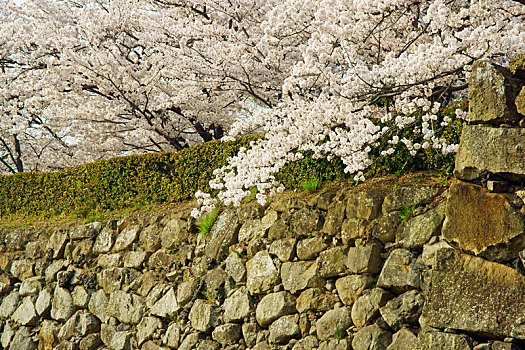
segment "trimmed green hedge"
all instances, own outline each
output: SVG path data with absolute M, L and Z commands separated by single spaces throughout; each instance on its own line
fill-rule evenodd
M 245 137 L 233 142 L 224 142 L 216 141 L 198 145 L 175 153 L 156 153 L 118 157 L 107 160 L 103 160 L 51 173 L 23 173 L 12 175 L 0 176 L 0 217 L 7 217 L 12 215 L 53 217 L 62 214 L 84 217 L 92 214 L 157 202 L 171 202 L 191 198 L 197 190 L 209 191 L 208 183 L 213 177 L 213 170 L 226 164 L 228 157 L 235 155 L 241 147 L 248 147 L 250 142 L 258 137 Z

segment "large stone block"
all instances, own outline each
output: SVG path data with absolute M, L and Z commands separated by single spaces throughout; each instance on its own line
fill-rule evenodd
M 207 238 L 206 255 L 211 258 L 218 259 L 226 256 L 226 254 L 230 245 L 237 243 L 239 229 L 240 225 L 237 216 L 233 210 L 226 210 L 218 216 L 217 220 L 212 227 L 209 235 Z
M 519 120 L 514 103 L 514 99 L 516 95 L 517 83 L 508 70 L 485 60 L 481 60 L 474 63 L 472 67 L 472 72 L 469 81 L 469 90 L 468 94 L 469 102 L 469 122 L 474 123 L 511 123 Z
M 431 327 L 442 329 L 455 329 L 477 334 L 485 334 L 491 337 L 510 337 L 513 333 L 523 322 L 523 305 L 525 305 L 525 277 L 516 270 L 501 264 L 487 261 L 481 258 L 463 254 L 453 249 L 442 249 L 437 252 L 435 265 L 432 273 L 430 290 L 427 297 L 422 316 L 425 324 Z
M 523 217 L 516 208 L 514 208 L 507 195 L 487 192 L 479 186 L 462 182 L 456 182 L 451 186 L 447 202 L 446 215 L 442 231 L 445 240 L 458 243 L 459 247 L 477 255 L 484 252 L 492 258 L 507 259 L 517 256 L 518 252 L 523 248 L 523 244 L 510 244 L 505 246 L 509 241 L 523 234 L 524 228 Z
M 477 178 L 487 172 L 500 175 L 513 180 L 521 180 L 525 179 L 525 128 L 497 128 L 488 126 L 476 125 L 465 125 L 463 128 L 459 148 L 457 153 L 454 173 L 458 178 L 469 181 Z

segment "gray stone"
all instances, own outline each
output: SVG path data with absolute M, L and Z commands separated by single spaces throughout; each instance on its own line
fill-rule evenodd
M 299 235 L 303 235 L 306 236 L 311 233 L 318 231 L 323 227 L 324 221 L 323 217 L 320 211 L 315 209 L 303 208 L 293 213 L 290 219 L 292 231 Z
M 378 317 L 380 308 L 386 304 L 393 296 L 392 294 L 379 288 L 368 290 L 358 299 L 357 299 L 353 305 L 351 313 L 351 317 L 354 325 L 359 328 L 363 327 Z
M 150 310 L 151 314 L 167 319 L 171 319 L 176 316 L 176 315 L 180 309 L 180 307 L 177 301 L 173 288 L 170 288 L 165 295 L 152 306 Z
M 184 305 L 191 301 L 197 291 L 197 286 L 198 288 L 197 282 L 194 278 L 190 278 L 188 281 L 184 281 L 179 284 L 177 288 L 176 298 L 179 305 Z
M 112 338 L 117 331 L 117 327 L 113 325 L 105 324 L 107 323 L 102 323 L 101 326 L 101 330 L 100 334 L 102 342 L 108 347 L 110 347 Z
M 423 246 L 423 251 L 421 255 L 421 259 L 422 263 L 428 266 L 433 266 L 435 262 L 435 257 L 437 252 L 442 249 L 453 248 L 445 241 L 441 241 L 434 244 L 427 244 Z
M 406 328 L 402 328 L 392 336 L 392 343 L 388 346 L 387 350 L 396 350 L 417 349 L 417 339 L 416 335 Z
M 382 261 L 381 256 L 381 247 L 376 244 L 369 244 L 364 246 L 352 247 L 349 248 L 347 257 L 345 262 L 347 267 L 349 271 L 355 274 L 367 273 L 374 274 L 378 273 L 381 269 L 381 265 Z
M 503 176 L 513 180 L 517 180 L 522 181 L 525 177 L 525 128 L 500 128 L 481 125 L 465 125 L 463 129 L 457 154 L 454 173 L 459 178 L 467 181 L 474 180 L 486 172 Z
M 246 263 L 247 273 L 247 287 L 251 294 L 262 294 L 273 290 L 273 287 L 279 283 L 279 272 L 267 251 L 260 251 L 251 259 Z
M 163 328 L 162 323 L 158 318 L 152 317 L 144 317 L 137 326 L 137 330 L 136 337 L 138 345 L 139 347 L 145 342 L 151 339 L 157 330 Z
M 278 213 L 274 210 L 269 210 L 264 217 L 252 219 L 244 222 L 244 223 L 240 228 L 238 234 L 238 242 L 247 244 L 257 239 L 262 238 L 267 234 L 269 228 L 276 222 L 278 218 Z
M 92 222 L 84 225 L 78 226 L 77 226 L 70 231 L 70 239 L 73 240 L 79 240 L 89 238 L 94 238 L 99 233 L 102 228 L 102 223 L 98 222 Z
M 148 255 L 148 253 L 144 251 L 132 251 L 126 253 L 124 259 L 124 267 L 128 268 L 141 269 Z
M 79 350 L 95 350 L 99 348 L 99 347 L 102 343 L 101 338 L 99 334 L 90 334 L 80 340 L 79 345 Z
M 196 349 L 197 343 L 198 345 L 199 340 L 201 340 L 201 334 L 199 333 L 191 333 L 186 336 L 182 342 L 178 350 L 191 350 Z
M 490 193 L 480 186 L 457 181 L 450 188 L 447 202 L 446 215 L 442 232 L 445 240 L 458 243 L 459 247 L 477 255 L 482 254 L 489 259 L 508 260 L 516 258 L 519 251 L 525 248 L 525 239 L 512 240 L 523 234 L 524 228 L 523 216 L 513 205 L 508 196 L 504 194 Z
M 319 345 L 318 341 L 315 337 L 311 336 L 306 336 L 308 337 L 303 338 L 296 343 L 293 347 L 292 350 L 310 350 L 315 348 Z
M 514 123 L 518 118 L 514 104 L 514 99 L 516 95 L 516 83 L 508 70 L 493 63 L 486 60 L 478 60 L 472 66 L 472 70 L 469 81 L 469 88 L 468 92 L 469 104 L 468 122 L 473 123 L 490 123 L 494 124 L 501 123 Z
M 24 297 L 25 296 L 30 296 L 37 295 L 40 291 L 42 288 L 42 284 L 45 280 L 40 276 L 36 277 L 32 277 L 25 280 L 21 283 L 19 290 L 20 296 Z
M 20 298 L 18 291 L 14 290 L 2 299 L 2 302 L 0 306 L 0 318 L 1 318 L 5 319 L 10 317 L 16 309 L 18 305 Z
M 228 247 L 236 243 L 237 243 L 240 224 L 236 214 L 233 210 L 224 210 L 217 218 L 211 229 L 207 238 L 207 242 L 205 254 L 209 257 L 217 260 L 225 256 L 228 251 Z
M 242 259 L 236 252 L 231 252 L 228 256 L 225 262 L 225 270 L 228 275 L 237 283 L 242 282 L 246 280 L 246 269 Z
M 171 348 L 175 348 L 175 349 L 179 347 L 181 338 L 181 333 L 182 333 L 180 328 L 175 322 L 168 327 L 164 336 L 162 340 L 163 344 L 166 345 Z
M 100 289 L 93 293 L 90 299 L 88 306 L 89 311 L 97 317 L 103 322 L 107 321 L 109 317 L 108 308 L 108 299 L 104 291 Z M 106 345 L 108 344 L 104 342 Z
M 128 324 L 138 324 L 142 318 L 145 311 L 145 304 L 143 298 L 134 294 L 129 294 L 122 291 L 116 291 L 111 293 L 107 306 L 107 314 L 118 319 L 120 322 Z M 153 314 L 153 308 L 149 311 Z M 93 302 L 93 296 L 91 300 Z
M 377 193 L 364 191 L 361 191 L 353 193 L 347 197 L 346 214 L 346 218 L 354 218 L 368 220 L 372 220 L 380 216 L 381 212 L 381 206 L 383 202 L 383 197 Z
M 102 277 L 100 281 L 101 286 L 106 293 L 108 294 L 118 290 L 121 290 L 125 282 L 127 270 L 122 268 L 107 268 L 102 271 Z
M 377 281 L 377 286 L 382 288 L 391 289 L 398 293 L 419 288 L 421 283 L 420 269 L 416 262 L 416 255 L 405 249 L 397 249 L 392 251 L 385 263 Z
M 76 286 L 73 291 L 72 293 L 73 301 L 74 306 L 79 308 L 86 309 L 87 309 L 89 304 L 90 296 L 83 286 Z
M 516 270 L 501 264 L 490 262 L 480 258 L 460 253 L 453 249 L 442 249 L 437 253 L 435 266 L 432 273 L 430 290 L 425 303 L 422 316 L 427 326 L 443 329 L 447 328 L 461 330 L 471 333 L 484 334 L 490 334 L 494 337 L 506 337 L 512 334 L 513 330 L 523 325 L 522 307 L 525 303 L 525 277 Z M 502 310 L 505 310 L 505 317 L 501 318 Z
M 304 239 L 297 243 L 297 257 L 301 260 L 311 260 L 317 258 L 318 254 L 323 251 L 329 246 L 325 238 L 321 236 L 316 236 L 316 237 Z
M 48 250 L 52 249 L 53 255 L 52 254 L 53 259 L 59 259 L 63 257 L 65 246 L 67 242 L 68 236 L 67 232 L 62 230 L 56 230 L 51 236 L 49 240 L 47 245 L 46 250 Z
M 99 255 L 96 261 L 96 265 L 101 267 L 105 269 L 110 268 L 118 267 L 122 267 L 123 265 L 123 255 L 119 253 L 115 253 L 113 254 L 107 254 Z
M 55 289 L 52 304 L 51 315 L 52 319 L 59 321 L 64 322 L 70 318 L 75 312 L 75 308 L 73 302 L 73 298 L 68 290 L 57 285 Z
M 287 262 L 282 264 L 281 271 L 281 278 L 285 290 L 289 291 L 293 294 L 306 288 L 319 287 L 324 286 L 324 280 L 318 276 L 318 265 L 316 261 L 301 261 L 299 262 Z
M 234 282 L 224 270 L 220 268 L 216 268 L 211 270 L 202 278 L 203 284 L 205 288 L 205 296 L 209 299 L 214 299 L 222 302 L 223 296 L 228 294 L 232 290 L 234 286 Z
M 137 238 L 140 232 L 141 228 L 139 225 L 134 225 L 125 228 L 120 232 L 116 239 L 115 243 L 113 247 L 113 251 L 120 252 L 130 248 Z
M 296 239 L 294 238 L 284 238 L 275 241 L 270 245 L 269 250 L 270 254 L 276 255 L 278 259 L 283 262 L 290 261 L 294 258 Z
M 257 341 L 257 327 L 256 323 L 243 323 L 241 329 L 242 327 L 242 332 L 243 338 L 247 347 L 254 347 Z
M 36 311 L 33 303 L 31 297 L 27 296 L 22 302 L 12 316 L 12 320 L 24 326 L 29 325 L 33 326 L 37 324 L 40 319 Z
M 220 343 L 216 341 L 208 339 L 203 339 L 199 344 L 197 348 L 197 350 L 219 350 L 221 347 Z M 230 350 L 234 350 L 238 348 L 238 346 L 234 345 L 230 345 L 232 346 L 227 346 L 226 349 Z
M 162 227 L 157 223 L 153 223 L 142 230 L 139 236 L 139 242 L 142 248 L 149 252 L 154 252 L 161 248 L 161 238 Z
M 216 341 L 222 345 L 236 344 L 242 335 L 241 330 L 241 325 L 237 324 L 228 323 L 219 326 L 214 329 L 212 333 L 212 338 Z
M 34 276 L 34 264 L 32 261 L 28 260 L 14 260 L 11 266 L 10 273 L 14 276 L 22 281 L 29 278 Z
M 224 302 L 224 313 L 223 318 L 224 322 L 228 323 L 233 322 L 238 322 L 243 320 L 249 316 L 251 312 L 255 310 L 255 306 L 245 286 L 241 288 L 232 293 Z
M 164 347 L 162 347 L 153 341 L 149 341 L 145 343 L 144 343 L 141 349 L 142 350 L 169 350 L 168 348 Z M 196 350 L 201 350 L 201 349 L 200 345 L 199 348 Z M 207 348 L 206 350 L 208 350 Z
M 446 204 L 444 201 L 442 204 L 420 215 L 416 216 L 401 224 L 397 229 L 396 240 L 401 247 L 409 249 L 420 248 L 429 241 L 431 237 L 439 234 L 441 229 L 442 224 L 445 217 L 445 208 Z
M 15 331 L 11 326 L 9 322 L 6 322 L 4 326 L 2 334 L 0 338 L 0 343 L 3 349 L 7 349 L 11 341 L 15 334 Z
M 307 311 L 325 312 L 333 308 L 337 301 L 336 295 L 325 290 L 320 288 L 312 288 L 304 291 L 300 294 L 296 301 L 296 308 L 299 313 L 303 313 Z
M 131 350 L 131 348 L 133 332 L 127 331 L 118 331 L 116 332 L 115 332 L 111 339 L 109 347 L 113 350 Z
M 154 269 L 158 268 L 165 269 L 171 266 L 171 265 L 175 260 L 176 256 L 164 250 L 159 250 L 157 251 L 151 255 L 148 261 L 148 266 L 150 269 Z
M 424 299 L 419 292 L 413 290 L 405 293 L 387 302 L 386 305 L 380 308 L 381 315 L 386 323 L 395 331 L 400 330 L 403 325 L 414 324 L 418 321 L 424 301 Z
M 258 322 L 261 326 L 266 327 L 270 324 L 275 320 L 281 317 L 295 312 L 295 306 L 293 302 L 286 291 L 281 291 L 283 292 L 272 293 L 265 296 L 263 298 L 258 304 L 256 310 L 256 318 Z
M 399 187 L 385 197 L 382 207 L 383 215 L 396 210 L 402 209 L 406 206 L 421 205 L 425 205 L 431 203 L 434 198 L 444 190 L 438 186 L 424 185 Z
M 218 312 L 216 306 L 198 298 L 193 305 L 189 314 L 189 319 L 193 328 L 198 331 L 206 333 L 210 332 L 212 328 L 216 326 L 218 321 Z
M 185 221 L 178 219 L 173 219 L 168 222 L 164 228 L 161 233 L 161 244 L 162 248 L 166 249 L 170 249 L 177 248 L 181 245 L 186 242 L 189 233 L 187 229 L 187 225 Z
M 43 316 L 47 316 L 49 311 L 50 311 L 52 304 L 52 297 L 50 292 L 46 289 L 45 289 L 41 291 L 40 292 L 36 300 L 35 307 L 35 309 L 38 315 Z
M 300 336 L 300 332 L 298 324 L 299 315 L 295 314 L 296 315 L 290 315 L 284 316 L 278 319 L 271 324 L 269 328 L 270 334 L 269 339 L 270 343 L 277 344 L 283 344 L 287 343 L 290 339 L 295 338 Z
M 324 314 L 316 323 L 317 337 L 322 340 L 327 339 L 333 336 L 336 331 L 346 331 L 352 324 L 351 312 L 347 307 L 342 307 L 333 309 Z
M 338 294 L 342 302 L 346 305 L 351 306 L 362 294 L 365 289 L 371 286 L 374 281 L 374 277 L 367 275 L 350 275 L 338 279 L 335 284 Z
M 417 350 L 468 350 L 472 349 L 471 343 L 472 343 L 471 339 L 468 336 L 460 334 L 455 334 L 433 331 L 428 331 L 422 330 L 418 335 L 417 341 L 418 345 Z
M 396 212 L 391 212 L 386 214 L 370 223 L 366 228 L 368 236 L 372 236 L 380 241 L 384 244 L 395 241 L 397 227 L 399 226 L 400 220 L 399 214 L 396 210 Z
M 322 231 L 330 236 L 334 236 L 340 233 L 341 226 L 345 218 L 345 211 L 346 205 L 342 202 L 332 202 L 328 208 L 327 212 L 326 217 Z
M 345 247 L 335 247 L 326 250 L 320 253 L 317 259 L 318 269 L 318 276 L 322 278 L 326 278 L 338 276 L 345 272 Z
M 352 218 L 346 218 L 341 227 L 341 238 L 344 246 L 350 245 L 357 239 L 363 238 L 366 236 L 366 232 L 368 227 L 368 221 L 362 219 Z M 395 223 L 397 226 L 397 219 Z
M 68 340 L 75 336 L 83 337 L 89 334 L 96 333 L 100 331 L 100 321 L 96 317 L 89 313 L 79 311 L 72 316 L 71 316 L 61 328 L 58 334 L 58 338 L 61 340 Z
M 26 327 L 20 327 L 15 334 L 10 343 L 9 350 L 37 350 L 37 342 L 33 338 L 30 333 L 29 329 Z
M 376 324 L 361 328 L 354 336 L 352 342 L 352 346 L 354 350 L 386 350 L 392 341 L 392 333 L 386 330 L 382 329 Z

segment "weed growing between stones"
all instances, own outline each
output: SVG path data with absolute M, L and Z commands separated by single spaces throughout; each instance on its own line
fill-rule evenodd
M 218 213 L 218 209 L 216 207 L 215 209 L 211 211 L 208 215 L 197 224 L 199 234 L 206 235 L 208 234 L 215 221 L 216 217 Z

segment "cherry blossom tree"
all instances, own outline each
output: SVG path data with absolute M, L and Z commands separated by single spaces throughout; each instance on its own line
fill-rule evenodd
M 471 63 L 484 57 L 505 65 L 510 55 L 525 50 L 524 6 L 521 1 L 501 0 L 268 0 L 26 0 L 23 6 L 4 0 L 0 0 L 0 63 L 4 68 L 0 74 L 1 132 L 10 143 L 1 159 L 31 164 L 27 169 L 50 169 L 120 154 L 179 150 L 193 143 L 254 132 L 266 136 L 231 159 L 229 165 L 217 170 L 212 185 L 218 192 L 218 199 L 228 204 L 237 204 L 256 185 L 260 202 L 283 188 L 273 176 L 288 162 L 299 159 L 309 150 L 316 157 L 340 158 L 349 173 L 361 180 L 364 172 L 374 161 L 373 152 L 385 158 L 402 146 L 413 155 L 426 149 L 444 154 L 453 153 L 458 145 L 448 143 L 441 133 L 442 127 L 453 120 L 437 116 L 440 108 L 465 95 Z M 198 193 L 204 210 L 212 208 L 216 199 L 209 195 Z M 418 136 L 417 141 L 401 136 L 408 130 Z M 13 146 L 14 136 L 19 140 L 19 151 Z M 461 110 L 457 117 L 467 118 Z M 10 165 L 15 172 L 23 169 Z

